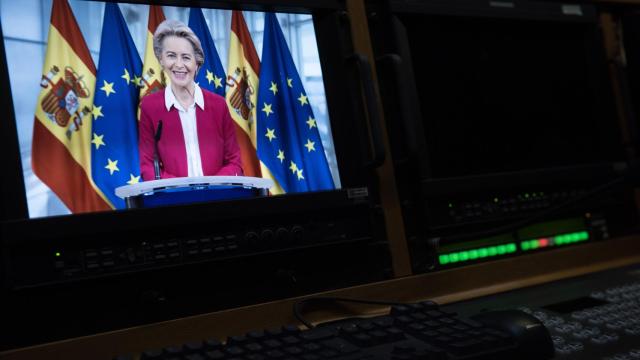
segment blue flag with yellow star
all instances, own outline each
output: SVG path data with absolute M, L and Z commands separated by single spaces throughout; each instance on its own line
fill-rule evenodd
M 190 11 L 188 26 L 192 29 L 200 41 L 204 52 L 204 64 L 197 74 L 195 80 L 201 88 L 206 89 L 224 97 L 225 95 L 225 72 L 206 22 L 201 9 L 197 8 L 191 8 Z
M 138 137 L 137 109 L 139 94 L 139 83 L 142 70 L 142 63 L 117 3 L 106 3 L 103 25 L 93 111 L 92 143 L 91 147 L 92 161 L 92 175 L 94 182 L 107 198 L 112 206 L 117 209 L 126 207 L 124 201 L 115 195 L 115 187 L 140 182 L 140 174 L 137 136 Z
M 266 13 L 260 81 L 258 92 L 257 139 L 257 150 L 260 161 L 267 167 L 273 178 L 286 193 L 335 189 L 314 115 L 277 19 L 274 13 Z

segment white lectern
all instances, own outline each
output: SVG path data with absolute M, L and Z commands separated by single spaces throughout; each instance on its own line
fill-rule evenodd
M 219 200 L 254 197 L 268 194 L 268 189 L 274 185 L 272 180 L 261 178 L 237 176 L 203 176 L 201 177 L 188 177 L 164 179 L 148 181 L 116 188 L 115 192 L 117 196 L 125 200 L 127 208 L 139 208 L 192 203 Z

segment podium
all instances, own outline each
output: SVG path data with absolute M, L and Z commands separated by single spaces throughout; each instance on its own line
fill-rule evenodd
M 247 198 L 268 195 L 268 189 L 274 185 L 272 180 L 254 177 L 232 176 L 203 176 L 201 177 L 187 177 L 153 180 L 119 187 L 115 189 L 115 195 L 125 200 L 127 208 L 144 208 L 221 200 Z

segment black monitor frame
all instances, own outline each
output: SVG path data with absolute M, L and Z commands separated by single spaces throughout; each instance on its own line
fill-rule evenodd
M 375 167 L 370 160 L 374 152 L 366 129 L 370 126 L 363 110 L 363 83 L 353 58 L 353 49 L 344 4 L 339 1 L 220 1 L 182 1 L 127 1 L 135 3 L 283 12 L 312 13 L 342 185 L 341 190 L 209 203 L 28 219 L 21 165 L 4 46 L 0 44 L 0 78 L 3 90 L 2 105 L 4 117 L 0 149 L 10 160 L 2 178 L 3 207 L 0 220 L 2 297 L 8 305 L 3 307 L 0 348 L 8 349 L 159 321 L 385 279 L 391 277 L 389 252 L 379 200 Z M 149 257 L 160 247 L 180 248 L 180 261 L 157 261 Z M 88 269 L 88 259 L 97 256 L 127 262 L 126 266 Z M 214 254 L 186 259 L 187 247 L 194 244 L 199 250 L 210 248 Z
M 580 3 L 573 4 L 528 1 L 482 2 L 464 0 L 446 1 L 422 1 L 389 0 L 369 2 L 370 25 L 385 111 L 387 125 L 405 223 L 409 241 L 414 272 L 425 272 L 440 268 L 436 254 L 439 246 L 448 242 L 462 242 L 489 236 L 491 229 L 506 228 L 530 217 L 541 215 L 551 205 L 541 205 L 539 211 L 533 208 L 503 216 L 486 216 L 486 212 L 475 218 L 459 211 L 454 214 L 448 206 L 461 204 L 477 214 L 476 206 L 481 208 L 492 199 L 513 197 L 533 191 L 551 194 L 569 194 L 562 200 L 551 204 L 555 206 L 567 202 L 566 209 L 549 215 L 546 220 L 568 217 L 602 216 L 608 220 L 611 233 L 599 234 L 594 230 L 593 238 L 601 239 L 625 234 L 637 227 L 637 211 L 630 183 L 611 189 L 584 202 L 570 206 L 570 202 L 594 188 L 620 176 L 618 169 L 633 159 L 626 152 L 619 120 L 621 115 L 616 113 L 613 91 L 597 11 L 593 5 Z M 428 141 L 424 135 L 429 112 L 422 108 L 418 81 L 428 81 L 428 79 L 418 79 L 416 67 L 422 65 L 413 63 L 408 30 L 403 21 L 404 16 L 424 17 L 422 22 L 434 17 L 456 21 L 460 19 L 473 19 L 477 21 L 550 22 L 570 23 L 591 28 L 593 60 L 598 64 L 602 77 L 595 80 L 609 105 L 611 126 L 619 129 L 619 161 L 570 164 L 560 167 L 534 168 L 515 171 L 488 171 L 479 174 L 454 177 L 435 177 L 432 168 L 433 163 Z

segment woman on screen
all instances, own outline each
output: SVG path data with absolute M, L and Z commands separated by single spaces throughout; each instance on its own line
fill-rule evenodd
M 240 150 L 236 138 L 235 127 L 224 98 L 201 88 L 194 81 L 195 75 L 204 62 L 204 53 L 199 40 L 192 30 L 182 22 L 174 20 L 166 20 L 158 26 L 153 39 L 154 53 L 171 84 L 164 89 L 148 95 L 141 100 L 141 108 L 139 128 L 139 147 L 142 177 L 145 181 L 161 178 L 221 175 L 242 175 Z M 157 164 L 154 170 L 154 158 Z

